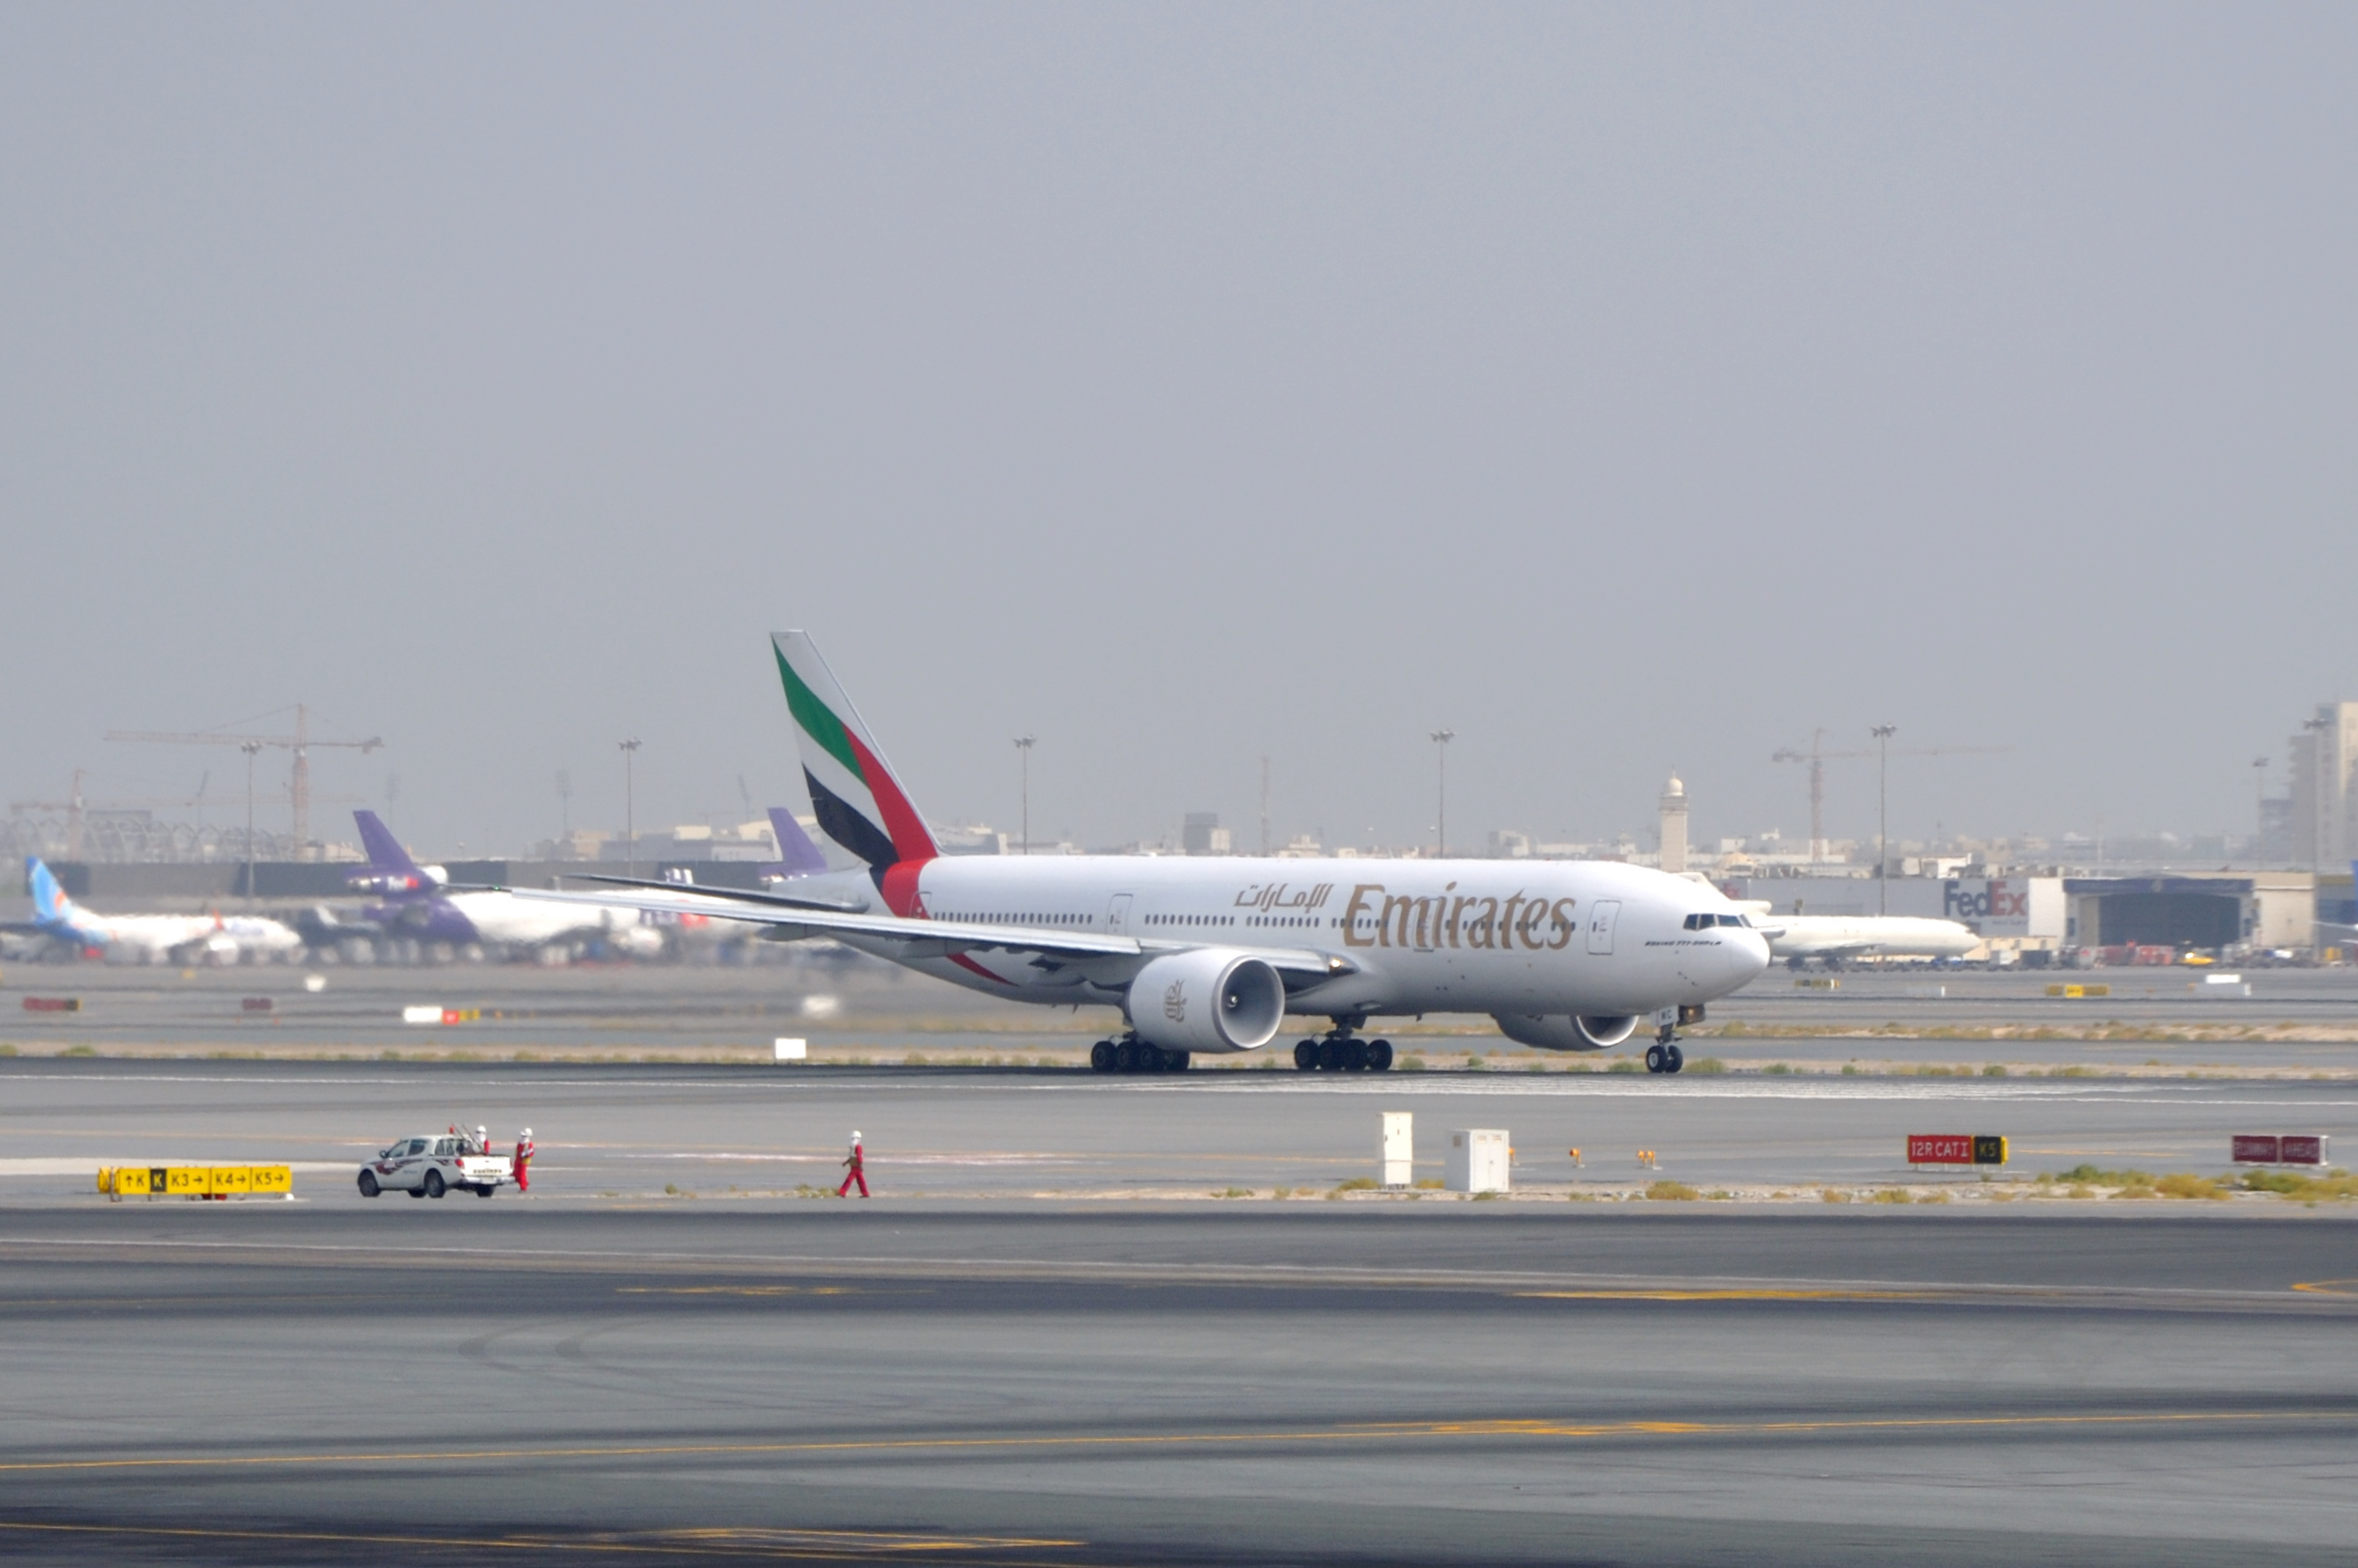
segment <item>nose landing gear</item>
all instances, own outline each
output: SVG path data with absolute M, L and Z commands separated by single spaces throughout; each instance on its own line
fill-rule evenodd
M 1647 1072 L 1653 1074 L 1677 1074 L 1683 1066 L 1683 1054 L 1676 1044 L 1659 1042 L 1648 1048 L 1644 1057 Z

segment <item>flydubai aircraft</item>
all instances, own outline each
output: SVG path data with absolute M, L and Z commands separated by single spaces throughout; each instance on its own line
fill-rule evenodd
M 277 920 L 251 916 L 152 914 L 103 915 L 82 909 L 68 895 L 50 869 L 38 857 L 27 857 L 26 872 L 34 901 L 34 919 L 22 929 L 58 947 L 87 956 L 154 963 L 165 961 L 235 963 L 248 955 L 258 959 L 286 957 L 304 945 L 296 932 Z
M 1673 1028 L 1765 971 L 1768 947 L 1735 906 L 1707 884 L 1621 863 L 1076 856 L 946 858 L 808 634 L 786 631 L 772 639 L 817 825 L 863 869 L 810 874 L 762 892 L 679 888 L 603 876 L 630 893 L 515 890 L 517 899 L 627 906 L 760 924 L 775 941 L 823 936 L 969 989 L 1040 1005 L 1118 1007 L 1128 1027 L 1091 1051 L 1098 1071 L 1184 1070 L 1194 1054 L 1258 1052 L 1278 1037 L 1289 1015 L 1326 1020 L 1325 1033 L 1293 1048 L 1301 1069 L 1384 1071 L 1393 1061 L 1390 1042 L 1364 1034 L 1373 1020 L 1437 1011 L 1490 1013 L 1509 1040 L 1554 1051 L 1609 1050 L 1653 1022 L 1649 1069 L 1675 1073 L 1682 1064 Z

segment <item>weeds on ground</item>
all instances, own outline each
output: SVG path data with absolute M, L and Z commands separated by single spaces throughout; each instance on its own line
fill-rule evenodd
M 1845 1190 L 1829 1187 L 1821 1190 L 1821 1200 L 1828 1204 L 1846 1204 L 1853 1201 L 1852 1194 Z
M 1855 1063 L 1847 1063 L 1841 1068 L 1841 1076 L 1861 1076 L 1861 1068 Z
M 1469 1053 L 1465 1063 L 1465 1071 L 1476 1072 L 1488 1070 L 1487 1061 L 1479 1055 Z
M 1985 1065 L 1982 1069 L 1982 1076 L 1985 1077 L 2005 1077 L 2008 1076 L 2006 1067 L 2003 1065 L 1992 1063 Z
M 1711 1201 L 1734 1201 L 1736 1195 L 1731 1191 L 1725 1189 L 1714 1189 L 1704 1195 Z
M 2064 1172 L 2040 1174 L 2037 1179 L 2039 1183 L 2058 1183 L 2118 1188 L 2152 1185 L 2156 1178 L 2151 1173 L 2133 1169 L 2107 1170 L 2084 1162 Z
M 97 1054 L 95 1047 L 86 1044 L 79 1044 L 62 1050 L 59 1054 L 66 1057 L 94 1057 Z
M 2358 1177 L 2338 1168 L 2314 1177 L 2286 1171 L 2246 1171 L 2241 1182 L 2245 1190 L 2273 1193 L 2291 1200 L 2313 1203 L 2323 1200 L 2339 1200 L 2358 1197 Z
M 1642 1070 L 1642 1065 L 1638 1059 L 1628 1056 L 1617 1056 L 1610 1062 L 1606 1070 L 1613 1074 L 1637 1074 Z
M 1651 1201 L 1693 1201 L 1701 1198 L 1702 1195 L 1695 1187 L 1672 1180 L 1663 1179 L 1650 1184 L 1645 1191 L 1645 1197 Z
M 1394 1070 L 1407 1072 L 1420 1072 L 1427 1070 L 1427 1065 L 1422 1055 L 1409 1054 L 1398 1057 L 1394 1064 Z
M 1727 1065 L 1721 1059 L 1714 1057 L 1704 1057 L 1685 1063 L 1684 1071 L 1707 1076 L 1725 1075 L 1728 1070 Z
M 1896 1187 L 1878 1190 L 1869 1199 L 1871 1203 L 1888 1205 L 1906 1205 L 1912 1202 L 1911 1195 L 1904 1189 Z
M 1946 1205 L 1952 1201 L 1947 1193 L 1936 1190 L 1919 1195 L 1915 1201 L 1920 1205 Z
M 1487 1190 L 1470 1195 L 1471 1201 L 1494 1201 L 1505 1199 L 1509 1195 L 1505 1193 L 1493 1190 Z
M 1417 1180 L 1414 1184 L 1414 1189 L 1421 1191 L 1437 1191 L 1444 1189 L 1445 1184 L 1443 1178 L 1425 1178 Z
M 1293 1195 L 1293 1189 L 1288 1186 L 1273 1186 L 1271 1196 L 1274 1199 L 1282 1200 L 1290 1198 Z
M 1249 1198 L 1253 1195 L 1252 1192 L 1246 1188 L 1232 1185 L 1212 1194 L 1216 1198 L 1228 1199 Z
M 12 1044 L 0 1044 L 0 1057 L 14 1057 L 19 1054 L 17 1047 Z
M 1379 1184 L 1375 1178 L 1361 1176 L 1347 1179 L 1336 1184 L 1336 1192 L 1376 1191 Z

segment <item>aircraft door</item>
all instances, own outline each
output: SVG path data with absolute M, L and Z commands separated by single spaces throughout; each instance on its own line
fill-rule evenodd
M 1617 899 L 1597 902 L 1592 905 L 1588 924 L 1587 950 L 1591 955 L 1610 956 L 1613 952 L 1614 932 L 1621 904 Z
M 1109 934 L 1118 935 L 1126 935 L 1133 894 L 1125 892 L 1113 895 L 1109 907 L 1107 927 Z

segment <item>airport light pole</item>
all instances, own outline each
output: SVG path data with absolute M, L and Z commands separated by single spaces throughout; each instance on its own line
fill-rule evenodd
M 1877 870 L 1879 914 L 1887 915 L 1887 741 L 1896 731 L 1896 725 L 1884 724 L 1872 727 L 1871 734 L 1878 742 L 1878 861 Z
M 1028 762 L 1030 753 L 1037 738 L 1031 733 L 1013 739 L 1012 744 L 1019 752 L 1021 769 L 1021 803 L 1020 853 L 1029 855 L 1028 809 Z
M 247 805 L 245 838 L 246 864 L 244 894 L 249 912 L 253 906 L 254 892 L 254 773 L 255 759 L 263 745 L 259 741 L 246 741 L 239 743 L 247 762 Z
M 618 747 L 624 755 L 626 774 L 626 876 L 635 878 L 634 769 L 635 752 L 643 745 L 640 740 L 634 738 L 618 741 Z
M 1436 835 L 1436 859 L 1446 859 L 1445 808 L 1445 762 L 1446 746 L 1455 737 L 1455 731 L 1444 728 L 1430 732 L 1430 738 L 1436 746 L 1437 784 Z

